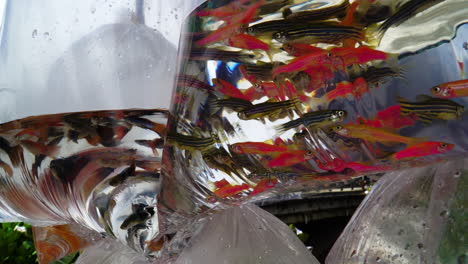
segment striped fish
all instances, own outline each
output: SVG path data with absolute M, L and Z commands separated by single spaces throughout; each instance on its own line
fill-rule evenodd
M 277 41 L 283 43 L 304 43 L 308 44 L 319 43 L 326 43 L 335 44 L 347 39 L 353 39 L 358 41 L 362 40 L 364 36 L 361 29 L 355 27 L 345 26 L 340 25 L 336 23 L 328 23 L 306 24 L 303 23 L 302 26 L 291 30 L 279 31 L 273 34 L 273 38 Z
M 285 111 L 293 109 L 297 107 L 299 102 L 296 98 L 292 100 L 280 101 L 279 102 L 273 101 L 269 101 L 262 103 L 254 105 L 244 110 L 239 112 L 238 115 L 240 119 L 247 120 L 259 118 L 272 117 L 281 113 Z
M 406 116 L 412 114 L 416 114 L 421 121 L 425 123 L 430 123 L 434 120 L 453 120 L 457 119 L 461 116 L 464 111 L 464 107 L 457 103 L 447 99 L 434 98 L 426 95 L 420 95 L 417 102 L 411 102 L 401 97 L 397 97 L 401 107 L 401 115 Z
M 293 29 L 298 26 L 298 25 L 297 21 L 289 21 L 282 19 L 278 19 L 280 20 L 272 20 L 259 23 L 253 25 L 248 27 L 246 30 L 247 34 L 255 36 L 261 36 L 273 33 L 274 32 L 281 31 L 285 31 Z
M 289 8 L 282 12 L 285 19 L 292 21 L 292 20 L 305 21 L 317 21 L 324 20 L 337 17 L 344 16 L 349 6 L 349 0 L 345 0 L 340 4 L 327 7 L 310 10 L 293 12 Z
M 183 88 L 187 87 L 191 87 L 199 89 L 205 91 L 213 91 L 213 88 L 208 84 L 198 79 L 194 76 L 179 74 L 177 77 L 177 87 L 183 87 Z
M 379 26 L 378 31 L 383 33 L 389 28 L 393 26 L 397 26 L 410 18 L 414 16 L 419 12 L 421 12 L 433 6 L 446 0 L 410 0 L 401 5 L 401 6 L 396 13 L 391 16 L 383 23 Z
M 219 140 L 216 136 L 212 136 L 204 138 L 184 135 L 176 133 L 171 133 L 166 136 L 166 143 L 179 148 L 192 151 L 198 150 L 203 151 L 213 147 L 213 145 L 219 142 Z
M 324 126 L 343 121 L 346 116 L 346 111 L 342 110 L 321 110 L 304 114 L 303 117 L 293 120 L 281 125 L 276 128 L 278 131 L 283 132 L 293 128 L 299 127 L 301 125 L 308 127 L 315 127 Z
M 242 111 L 248 108 L 253 106 L 253 104 L 249 101 L 244 99 L 231 97 L 230 98 L 222 99 L 216 99 L 209 101 L 209 105 L 211 109 L 211 113 L 212 115 L 219 111 L 219 109 L 224 107 L 237 112 Z
M 294 3 L 294 0 L 272 0 L 274 1 L 270 1 L 260 6 L 257 11 L 258 12 L 257 15 L 264 15 L 273 13 L 277 11 L 285 6 L 290 5 Z
M 233 51 L 229 51 L 213 48 L 194 48 L 189 51 L 183 53 L 188 59 L 197 61 L 216 60 L 223 61 L 227 61 L 247 63 L 254 63 L 256 60 L 256 55 L 252 53 Z
M 269 81 L 273 79 L 272 72 L 273 68 L 273 64 L 269 63 L 258 63 L 256 64 L 244 64 L 243 66 L 245 70 L 245 72 L 249 75 L 255 76 L 256 79 L 265 81 Z

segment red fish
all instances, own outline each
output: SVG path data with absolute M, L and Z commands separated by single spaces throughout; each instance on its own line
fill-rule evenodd
M 239 48 L 244 49 L 253 50 L 258 49 L 267 51 L 269 49 L 269 45 L 263 42 L 252 36 L 245 34 L 240 34 L 230 37 L 227 41 L 228 45 Z
M 253 196 L 266 191 L 268 189 L 275 187 L 275 186 L 278 182 L 279 181 L 275 178 L 272 179 L 266 178 L 257 183 L 253 190 L 249 195 L 249 196 Z
M 342 171 L 346 168 L 345 164 L 346 165 L 345 161 L 344 161 L 340 159 L 336 158 L 331 161 L 327 162 L 321 162 L 318 160 L 316 160 L 317 166 L 321 169 L 327 171 L 333 171 L 338 172 Z
M 411 158 L 422 157 L 447 152 L 453 149 L 454 145 L 452 144 L 441 142 L 425 142 L 423 143 L 415 144 L 403 150 L 392 155 L 391 157 L 398 160 Z
M 196 44 L 198 46 L 203 46 L 217 42 L 219 42 L 227 39 L 235 35 L 239 34 L 243 32 L 243 25 L 235 24 L 231 25 L 228 25 L 217 30 L 211 33 L 207 36 L 197 41 Z
M 213 78 L 212 81 L 214 86 L 216 90 L 228 96 L 242 99 L 249 100 L 248 99 L 240 90 L 230 83 L 218 78 Z
M 232 16 L 238 14 L 242 9 L 242 5 L 239 4 L 239 2 L 233 2 L 233 3 L 216 8 L 212 9 L 208 9 L 208 8 L 202 10 L 196 13 L 196 16 L 202 17 L 209 16 L 220 18 L 222 18 Z
M 56 158 L 56 154 L 57 156 L 59 150 L 59 146 L 49 146 L 36 142 L 29 140 L 22 140 L 21 139 L 20 144 L 24 147 L 30 152 L 35 155 L 44 155 L 52 158 Z
M 218 189 L 214 192 L 215 195 L 219 197 L 224 198 L 231 196 L 232 196 L 250 188 L 249 185 L 245 184 L 239 185 L 233 185 L 229 184 L 222 187 Z
M 311 159 L 315 157 L 314 156 L 313 152 L 309 151 L 301 150 L 296 150 L 292 151 L 284 152 L 277 157 L 269 161 L 267 165 L 269 167 L 281 167 L 294 165 Z
M 379 60 L 387 60 L 390 54 L 380 51 L 372 49 L 366 46 L 361 46 L 357 48 L 351 47 L 338 47 L 331 49 L 331 53 L 333 56 L 341 58 L 345 67 L 350 66 L 354 64 L 362 64 L 366 63 L 370 61 Z
M 252 102 L 252 101 L 260 99 L 265 95 L 263 91 L 260 86 L 253 86 L 244 91 L 244 95 L 247 99 L 248 100 Z
M 466 80 L 461 80 L 457 81 L 449 82 L 444 83 L 431 88 L 431 93 L 435 96 L 441 98 L 447 99 L 448 98 L 460 97 L 464 97 L 468 96 L 468 79 L 464 79 Z
M 312 66 L 325 63 L 327 58 L 328 58 L 328 53 L 324 51 L 317 51 L 319 52 L 311 53 L 298 57 L 291 62 L 285 65 L 280 66 L 273 70 L 273 76 L 275 76 L 281 73 L 294 72 L 303 71 L 307 69 L 312 67 Z
M 396 106 L 391 106 L 383 110 L 378 112 L 374 120 L 367 119 L 361 118 L 363 117 L 358 117 L 356 121 L 357 124 L 364 124 L 372 127 L 379 128 L 386 127 L 388 128 L 399 129 L 403 127 L 410 126 L 415 124 L 417 120 L 417 116 L 415 115 L 401 116 L 401 109 L 400 105 L 394 105 Z
M 271 145 L 266 143 L 260 142 L 243 142 L 241 143 L 236 143 L 232 145 L 231 146 L 232 151 L 238 154 L 262 154 L 276 152 L 283 152 L 288 150 L 288 148 L 283 146 Z
M 224 20 L 229 24 L 244 24 L 252 22 L 252 21 L 254 17 L 257 13 L 259 7 L 263 5 L 266 1 L 267 0 L 262 0 L 257 3 L 253 4 L 246 8 L 247 9 L 243 12 L 233 16 L 226 19 Z
M 354 19 L 354 15 L 356 10 L 359 5 L 359 3 L 358 1 L 354 1 L 348 8 L 348 10 L 345 17 L 343 19 L 340 24 L 344 26 L 352 26 Z
M 309 45 L 310 44 L 294 43 L 286 43 L 288 44 L 283 44 L 282 49 L 287 52 L 290 56 L 298 57 L 313 53 L 321 52 L 325 51 L 323 49 Z
M 246 78 L 250 83 L 255 84 L 259 82 L 259 80 L 254 76 L 256 75 L 252 75 L 248 73 L 244 65 L 240 65 L 239 67 L 239 71 L 241 72 L 245 79 Z
M 337 84 L 335 89 L 331 91 L 324 95 L 324 96 L 328 102 L 335 99 L 339 97 L 345 97 L 348 95 L 352 95 L 354 90 L 353 88 L 354 88 L 352 83 L 345 81 L 343 81 Z
M 371 166 L 355 162 L 350 162 L 346 163 L 345 167 L 349 168 L 355 171 L 356 172 L 360 172 L 379 171 L 383 171 L 391 169 L 391 167 L 389 166 Z
M 222 179 L 222 180 L 214 182 L 215 186 L 215 187 L 219 189 L 228 185 L 229 185 L 229 183 L 226 179 Z

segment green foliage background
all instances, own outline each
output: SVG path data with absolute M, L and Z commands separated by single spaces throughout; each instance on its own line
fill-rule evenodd
M 35 249 L 31 226 L 24 223 L 0 223 L 0 264 L 21 264 L 38 263 L 37 258 L 37 253 Z M 79 252 L 65 257 L 62 259 L 53 263 L 55 264 L 70 264 L 75 262 L 79 255 Z M 18 227 L 25 227 L 26 232 L 22 232 L 14 229 Z

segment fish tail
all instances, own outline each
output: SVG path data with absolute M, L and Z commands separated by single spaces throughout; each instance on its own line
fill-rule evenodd
M 18 167 L 23 159 L 23 150 L 21 146 L 16 146 L 10 149 L 12 150 L 8 153 L 8 155 L 10 159 L 11 163 L 14 167 Z
M 379 31 L 377 27 L 375 25 L 373 26 L 369 26 L 367 30 L 365 30 L 365 34 L 364 35 L 367 45 L 368 46 L 372 48 L 376 48 L 378 47 L 383 36 L 383 34 L 384 32 Z

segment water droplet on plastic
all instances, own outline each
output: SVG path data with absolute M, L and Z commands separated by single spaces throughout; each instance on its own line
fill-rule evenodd
M 455 172 L 454 176 L 455 178 L 459 178 L 461 176 L 461 172 L 460 171 L 456 171 L 458 172 Z
M 151 75 L 147 74 L 146 77 L 147 79 L 151 78 Z
M 96 8 L 94 7 L 93 6 L 90 10 L 90 11 L 93 15 L 96 11 Z
M 379 257 L 377 257 L 376 260 L 377 263 L 381 262 L 381 258 Z
M 36 37 L 38 33 L 37 29 L 34 29 L 32 32 L 32 38 L 36 38 Z
M 151 64 L 149 64 L 148 67 L 151 68 L 154 66 Z
M 48 38 L 50 34 L 48 33 L 50 32 L 46 32 L 43 34 L 45 38 Z

